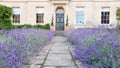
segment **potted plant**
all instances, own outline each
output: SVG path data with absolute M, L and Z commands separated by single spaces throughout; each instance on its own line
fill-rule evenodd
M 68 19 L 68 14 L 66 18 L 65 30 L 69 30 Z
M 50 30 L 55 31 L 54 22 L 54 17 L 52 15 L 51 27 L 50 25 Z
M 117 24 L 116 29 L 120 29 L 120 7 L 117 7 L 116 14 Z

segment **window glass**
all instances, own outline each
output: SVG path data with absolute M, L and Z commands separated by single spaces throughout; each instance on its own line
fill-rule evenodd
M 18 8 L 12 8 L 12 22 L 15 23 L 20 23 L 20 8 L 16 7 Z
M 109 20 L 110 12 L 110 8 L 102 7 L 101 10 L 101 24 L 109 24 Z
M 37 13 L 44 13 L 44 8 L 40 7 L 37 7 L 36 12 Z
M 38 7 L 36 9 L 36 23 L 44 23 L 44 8 Z
M 12 14 L 20 14 L 20 8 L 13 8 L 12 12 L 14 13 Z
M 80 23 L 84 24 L 84 7 L 77 7 L 76 10 L 76 23 Z

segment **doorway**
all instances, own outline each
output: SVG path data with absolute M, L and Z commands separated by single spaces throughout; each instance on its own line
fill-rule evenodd
M 62 8 L 58 8 L 56 11 L 56 30 L 59 31 L 63 31 L 64 29 L 64 9 Z

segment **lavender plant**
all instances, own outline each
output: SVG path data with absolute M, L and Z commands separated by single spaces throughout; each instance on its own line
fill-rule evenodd
M 74 51 L 73 49 L 74 57 L 76 58 L 82 62 L 89 68 L 119 68 L 120 66 L 120 49 L 119 51 L 120 47 L 120 30 L 116 31 L 111 29 L 112 30 L 100 29 L 89 29 L 85 28 L 87 29 L 77 29 L 69 31 L 66 36 L 67 36 L 68 41 L 72 42 L 73 44 Z
M 25 61 L 27 59 L 32 56 L 34 56 L 39 52 L 40 52 L 46 43 L 51 40 L 53 36 L 53 32 L 52 31 L 37 29 L 30 28 L 28 29 L 24 28 L 22 29 L 12 29 L 8 31 L 7 30 L 1 31 L 0 36 L 0 68 L 22 68 L 23 64 Z

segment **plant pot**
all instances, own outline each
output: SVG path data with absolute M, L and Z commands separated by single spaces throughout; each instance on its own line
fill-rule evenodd
M 55 27 L 54 26 L 50 26 L 50 30 L 55 31 Z
M 65 26 L 65 31 L 69 30 L 69 26 Z

